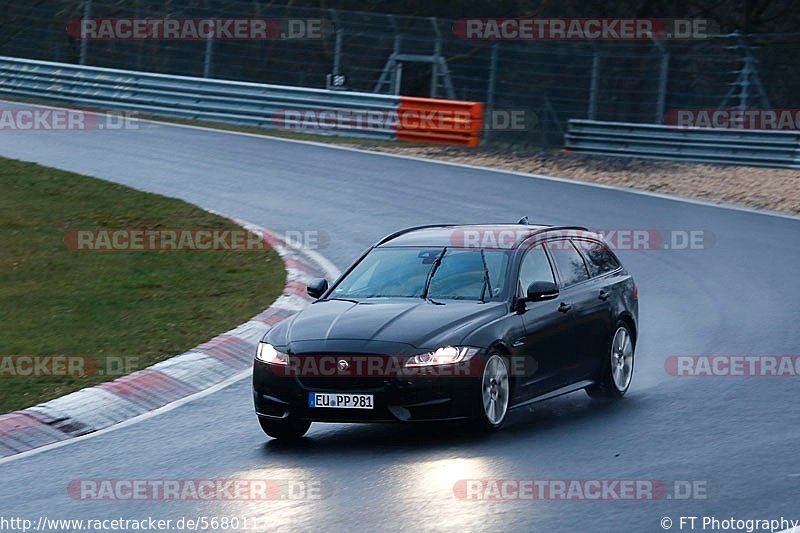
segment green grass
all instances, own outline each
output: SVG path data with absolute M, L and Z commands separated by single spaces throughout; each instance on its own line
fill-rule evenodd
M 22 162 L 0 159 L 0 357 L 15 355 L 67 355 L 96 357 L 100 368 L 105 368 L 104 359 L 122 357 L 142 368 L 185 351 L 247 320 L 272 303 L 285 285 L 285 273 L 281 259 L 274 251 L 71 251 L 63 241 L 69 230 L 136 228 L 161 229 L 236 229 L 236 224 L 184 202 L 71 173 Z M 92 375 L 77 377 L 0 377 L 0 412 L 23 408 L 114 377 Z

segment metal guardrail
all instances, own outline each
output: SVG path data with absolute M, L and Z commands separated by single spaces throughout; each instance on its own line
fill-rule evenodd
M 678 161 L 783 168 L 800 168 L 800 132 L 722 129 L 686 128 L 661 125 L 594 121 L 578 119 L 570 119 L 565 147 L 580 152 L 602 155 L 630 157 L 646 159 L 662 159 Z
M 307 133 L 471 146 L 478 146 L 483 122 L 483 103 L 466 102 L 262 84 L 119 70 L 5 57 L 0 56 L 0 94 L 51 100 L 104 109 L 109 108 L 155 115 L 266 128 L 276 128 Z
M 308 113 L 318 117 L 323 113 L 338 113 L 338 117 L 373 112 L 384 117 L 398 110 L 400 98 L 395 96 L 250 83 L 119 70 L 5 57 L 0 56 L 0 94 L 60 101 L 89 107 L 108 108 L 156 115 L 267 128 L 277 128 L 306 131 L 303 120 L 292 123 L 293 117 Z M 367 123 L 355 120 L 351 123 L 339 120 L 334 128 L 308 128 L 309 132 L 317 134 L 342 135 L 389 140 L 397 139 L 397 131 L 388 120 L 378 120 Z

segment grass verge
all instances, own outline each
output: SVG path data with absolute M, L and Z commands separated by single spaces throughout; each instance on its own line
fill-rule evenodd
M 113 378 L 111 374 L 139 369 L 183 352 L 243 322 L 271 304 L 284 288 L 285 272 L 280 257 L 273 251 L 72 251 L 65 245 L 65 235 L 71 230 L 124 229 L 238 229 L 234 223 L 179 200 L 143 192 L 109 182 L 28 163 L 0 158 L 0 289 L 0 413 L 25 407 Z M 47 356 L 63 355 L 88 358 L 84 376 L 20 376 L 20 355 Z

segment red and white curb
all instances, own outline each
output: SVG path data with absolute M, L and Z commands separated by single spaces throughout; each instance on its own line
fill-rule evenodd
M 81 390 L 36 406 L 0 416 L 0 459 L 44 446 L 101 430 L 180 400 L 228 380 L 251 366 L 257 343 L 268 329 L 295 313 L 311 301 L 306 292 L 306 285 L 310 278 L 319 277 L 335 279 L 340 273 L 329 261 L 317 253 L 286 242 L 264 228 L 236 219 L 238 224 L 263 237 L 281 257 L 286 268 L 287 280 L 282 295 L 268 308 L 245 323 L 206 342 L 182 354 L 118 379 Z

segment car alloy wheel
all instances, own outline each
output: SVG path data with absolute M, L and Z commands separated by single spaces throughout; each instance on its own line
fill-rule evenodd
M 619 392 L 624 393 L 629 386 L 632 378 L 633 366 L 633 345 L 627 327 L 621 326 L 616 331 L 612 340 L 610 353 L 611 361 L 611 372 L 614 385 Z
M 497 428 L 501 426 L 505 418 L 508 409 L 510 386 L 507 366 L 504 359 L 497 354 L 492 354 L 487 361 L 483 373 L 481 387 L 481 397 L 483 409 L 483 416 L 486 423 L 490 428 Z
M 589 396 L 595 398 L 618 399 L 624 396 L 631 384 L 634 366 L 634 354 L 635 344 L 628 326 L 625 322 L 619 321 L 609 342 L 608 354 L 603 361 L 603 367 L 599 381 L 585 389 Z

